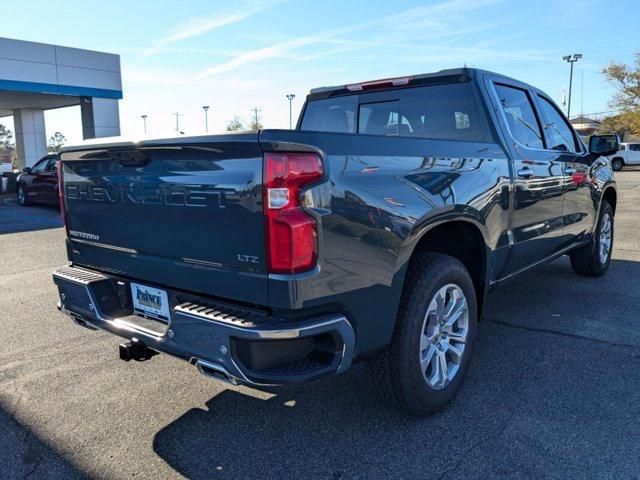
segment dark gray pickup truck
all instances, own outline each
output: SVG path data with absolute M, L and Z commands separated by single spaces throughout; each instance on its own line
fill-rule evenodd
M 160 351 L 189 361 L 204 375 L 234 384 L 267 385 L 299 383 L 346 371 L 355 361 L 368 360 L 375 381 L 386 397 L 411 414 L 423 415 L 441 407 L 456 394 L 469 363 L 486 292 L 527 269 L 568 253 L 576 273 L 593 277 L 605 273 L 610 262 L 617 195 L 611 166 L 605 156 L 617 150 L 616 136 L 592 136 L 587 149 L 559 109 L 544 92 L 513 79 L 473 68 L 456 70 L 312 90 L 308 97 L 296 130 L 265 130 L 250 133 L 86 145 L 63 149 L 58 170 L 62 214 L 65 220 L 69 264 L 53 273 L 60 295 L 59 308 L 84 327 L 103 329 L 126 339 L 119 351 L 124 360 L 146 360 Z

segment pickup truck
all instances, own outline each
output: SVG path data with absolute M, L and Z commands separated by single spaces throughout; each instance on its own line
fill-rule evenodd
M 467 68 L 311 90 L 296 129 L 130 142 L 96 143 L 63 149 L 58 170 L 61 206 L 67 233 L 66 244 L 69 262 L 53 274 L 60 295 L 59 308 L 84 327 L 105 330 L 126 339 L 119 347 L 122 360 L 146 360 L 160 352 L 186 360 L 206 376 L 233 384 L 272 385 L 300 383 L 343 372 L 355 362 L 367 360 L 380 396 L 413 415 L 424 416 L 444 406 L 457 392 L 470 362 L 480 316 L 489 291 L 534 266 L 568 254 L 576 274 L 602 276 L 610 264 L 617 196 L 611 165 L 606 156 L 618 149 L 617 136 L 593 136 L 587 149 L 550 97 L 530 85 L 490 72 Z
M 619 150 L 609 157 L 610 158 L 614 171 L 622 170 L 623 167 L 627 165 L 640 165 L 640 142 L 625 142 L 619 144 Z

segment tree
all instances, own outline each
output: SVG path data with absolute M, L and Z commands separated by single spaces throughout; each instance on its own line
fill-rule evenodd
M 611 62 L 603 71 L 606 78 L 616 89 L 616 94 L 610 104 L 611 108 L 622 109 L 633 109 L 640 108 L 640 52 L 636 52 L 634 65 L 632 66 L 620 63 Z
M 603 119 L 597 133 L 603 134 L 612 133 L 618 133 L 624 138 L 628 136 L 640 136 L 640 115 L 632 110 L 628 110 L 618 114 L 607 117 Z
M 5 126 L 0 123 L 0 148 L 4 148 L 6 149 L 13 148 L 13 135 L 12 131 Z
M 240 119 L 238 116 L 234 116 L 234 118 L 227 124 L 226 129 L 228 131 L 240 131 L 244 129 L 244 128 Z
M 7 128 L 4 125 L 0 124 L 0 163 L 7 163 L 12 162 L 14 157 L 15 145 L 13 141 L 13 135 L 12 131 Z
M 258 131 L 256 130 L 261 130 L 263 127 L 262 123 L 258 120 L 258 121 L 253 120 L 251 124 L 251 128 L 249 129 L 253 130 Z
M 62 147 L 67 141 L 66 137 L 60 132 L 55 132 L 53 136 L 49 140 L 48 144 L 48 148 L 50 152 L 59 152 Z
M 616 91 L 615 95 L 609 105 L 613 109 L 621 111 L 619 114 L 603 119 L 603 124 L 599 131 L 610 133 L 617 133 L 638 136 L 640 136 L 640 52 L 636 52 L 634 64 L 632 66 L 625 64 L 612 62 L 602 71 L 608 81 L 612 84 Z

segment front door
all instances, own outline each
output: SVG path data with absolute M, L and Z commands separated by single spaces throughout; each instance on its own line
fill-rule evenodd
M 50 157 L 44 157 L 33 166 L 31 170 L 31 181 L 26 190 L 26 194 L 29 200 L 36 202 L 46 202 L 46 188 L 47 178 L 46 171 Z
M 57 173 L 57 167 L 58 163 L 56 157 L 51 157 L 48 162 L 47 166 L 42 174 L 43 180 L 41 187 L 42 189 L 41 201 L 53 204 L 57 204 L 58 200 L 57 191 L 58 178 Z
M 640 143 L 631 143 L 627 145 L 627 164 L 632 165 L 640 165 Z
M 536 111 L 532 97 L 533 93 L 524 85 L 516 82 L 507 84 L 499 80 L 490 82 L 490 88 L 497 106 L 499 121 L 501 127 L 513 160 L 513 191 L 512 195 L 514 207 L 510 224 L 510 234 L 513 247 L 509 267 L 505 274 L 514 273 L 552 255 L 561 248 L 563 227 L 562 215 L 563 201 L 563 178 L 562 163 L 557 152 L 547 150 L 540 119 Z

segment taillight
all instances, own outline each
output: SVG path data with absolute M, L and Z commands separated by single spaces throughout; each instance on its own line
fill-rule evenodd
M 264 204 L 268 267 L 271 273 L 297 273 L 310 270 L 315 266 L 317 259 L 317 228 L 315 219 L 302 209 L 300 195 L 304 187 L 320 179 L 323 174 L 322 162 L 319 156 L 309 153 L 264 153 Z
M 69 230 L 67 220 L 66 207 L 64 195 L 63 174 L 62 160 L 57 161 L 57 171 L 58 189 L 59 203 L 61 216 L 64 224 L 67 236 L 69 235 Z

